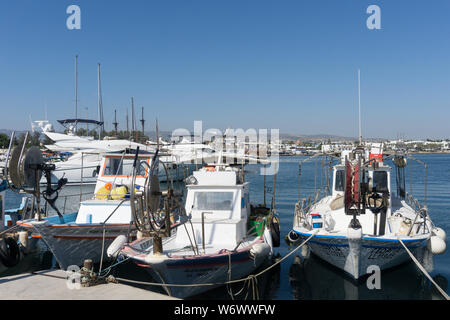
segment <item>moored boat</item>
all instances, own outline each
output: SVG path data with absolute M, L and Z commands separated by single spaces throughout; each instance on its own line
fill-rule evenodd
M 106 253 L 106 249 L 118 235 L 127 234 L 134 229 L 133 224 L 133 218 L 129 201 L 131 177 L 131 170 L 135 155 L 125 153 L 121 155 L 115 154 L 108 154 L 104 155 L 93 197 L 92 199 L 82 201 L 77 212 L 65 214 L 60 214 L 53 216 L 19 221 L 16 223 L 33 231 L 33 236 L 40 238 L 48 245 L 60 267 L 66 269 L 72 265 L 81 265 L 85 259 L 91 259 L 94 263 L 99 262 Z M 135 189 L 142 187 L 147 176 L 147 168 L 141 167 L 135 180 Z M 142 154 L 138 159 L 149 164 L 151 160 L 151 154 Z
M 433 224 L 426 206 L 420 206 L 419 202 L 406 192 L 404 171 L 408 155 L 400 154 L 385 155 L 379 149 L 376 154 L 368 145 L 361 145 L 351 150 L 343 151 L 340 156 L 340 162 L 333 167 L 332 186 L 331 192 L 308 202 L 304 201 L 297 202 L 294 218 L 293 228 L 287 237 L 293 242 L 312 237 L 307 244 L 310 251 L 317 256 L 349 274 L 352 278 L 356 279 L 373 272 L 375 267 L 381 270 L 396 266 L 410 259 L 405 247 L 428 265 L 432 265 L 432 256 L 444 252 L 446 248 L 444 231 Z M 393 160 L 396 170 L 396 190 L 392 188 L 391 177 L 392 168 L 385 163 L 389 159 Z
M 163 237 L 149 231 L 146 236 L 133 242 L 124 244 L 119 254 L 122 258 L 130 259 L 138 266 L 148 271 L 154 281 L 160 282 L 169 295 L 184 298 L 202 293 L 229 281 L 246 277 L 273 255 L 273 248 L 279 245 L 279 229 L 276 216 L 270 208 L 261 205 L 254 207 L 250 204 L 249 182 L 244 182 L 241 169 L 237 166 L 222 164 L 212 164 L 195 171 L 187 180 L 187 192 L 184 210 L 188 218 L 167 233 Z

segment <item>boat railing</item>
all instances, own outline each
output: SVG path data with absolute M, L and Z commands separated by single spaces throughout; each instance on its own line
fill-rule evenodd
M 77 197 L 80 199 L 80 203 L 83 199 L 83 196 L 91 196 L 94 194 L 91 192 L 83 192 L 85 193 L 80 193 L 64 195 L 59 195 L 57 200 L 64 201 L 62 212 L 64 215 L 66 212 L 67 205 L 67 201 L 69 198 L 73 198 Z M 48 216 L 49 207 L 46 202 L 45 209 L 45 216 Z M 84 200 L 86 200 L 90 197 L 84 197 Z
M 421 206 L 418 200 L 411 195 L 410 193 L 406 192 L 405 195 L 405 202 L 414 210 L 416 214 L 407 234 L 409 236 L 419 216 L 423 218 L 423 222 L 422 222 L 424 225 L 423 229 L 423 233 L 425 233 L 428 228 L 428 227 L 426 223 L 428 214 L 428 210 L 426 206 Z
M 311 194 L 308 198 L 303 198 L 299 201 L 296 203 L 295 210 L 295 217 L 297 225 L 301 225 L 300 224 L 306 217 L 314 206 L 316 204 L 320 201 L 322 192 L 326 197 L 327 191 L 325 190 L 319 189 L 314 193 L 314 197 L 313 198 Z
M 417 199 L 413 197 L 410 193 L 406 192 L 405 193 L 405 201 L 415 212 L 419 211 L 422 207 Z
M 331 189 L 332 177 L 329 172 L 330 172 L 334 161 L 340 158 L 334 153 L 321 152 L 308 157 L 299 162 L 298 175 L 298 201 L 296 205 L 295 214 L 298 223 L 300 222 L 317 202 L 323 197 L 325 197 L 330 194 Z M 314 169 L 314 193 L 306 198 L 301 198 L 301 189 L 300 191 L 301 182 L 302 166 L 304 163 L 315 160 Z M 319 160 L 321 158 L 321 162 L 319 165 Z

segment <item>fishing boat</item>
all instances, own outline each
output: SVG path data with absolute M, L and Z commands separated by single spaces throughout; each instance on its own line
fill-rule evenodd
M 15 222 L 27 214 L 29 201 L 29 197 L 23 196 L 19 207 L 6 209 L 5 206 L 5 201 L 6 193 L 9 188 L 7 180 L 0 175 L 0 273 L 12 267 L 14 267 L 28 254 L 36 250 L 37 241 L 29 236 L 29 232 L 21 232 L 17 233 L 14 229 Z
M 7 269 L 16 265 L 20 261 L 21 257 L 21 253 L 19 247 L 16 240 L 11 237 L 4 235 L 8 225 L 6 221 L 7 217 L 5 213 L 5 193 L 8 188 L 7 181 L 0 177 L 0 273 Z
M 446 248 L 444 231 L 433 224 L 426 206 L 420 206 L 419 202 L 405 191 L 404 172 L 407 155 L 384 155 L 380 153 L 371 153 L 370 148 L 360 146 L 352 150 L 342 151 L 339 164 L 333 166 L 332 189 L 331 194 L 313 200 L 297 202 L 294 218 L 293 228 L 288 237 L 294 242 L 311 238 L 306 244 L 311 252 L 338 268 L 343 270 L 355 279 L 373 271 L 372 266 L 377 266 L 382 270 L 396 266 L 409 260 L 409 256 L 403 244 L 417 256 L 427 259 L 430 255 L 444 253 Z M 396 167 L 397 190 L 393 189 L 391 183 L 391 167 L 385 163 L 390 157 Z
M 62 214 L 57 210 L 58 215 L 47 217 L 41 217 L 38 213 L 37 218 L 18 221 L 17 224 L 30 230 L 35 238 L 41 238 L 51 250 L 61 269 L 66 269 L 72 265 L 81 265 L 85 259 L 90 259 L 95 263 L 99 262 L 106 253 L 106 248 L 118 235 L 127 234 L 134 229 L 129 199 L 131 178 L 131 170 L 135 155 L 122 153 L 122 155 L 114 154 L 104 154 L 103 159 L 94 193 L 93 198 L 81 202 L 78 212 Z M 147 177 L 148 168 L 141 167 L 135 177 L 134 189 L 138 189 L 143 186 Z M 138 159 L 144 163 L 149 163 L 151 159 L 151 154 L 141 154 Z
M 273 248 L 279 245 L 279 223 L 275 212 L 265 205 L 253 206 L 250 203 L 249 183 L 244 181 L 242 167 L 224 164 L 219 163 L 207 165 L 193 173 L 186 181 L 187 194 L 184 208 L 178 224 L 170 224 L 167 213 L 162 219 L 168 222 L 163 225 L 157 223 L 159 215 L 150 213 L 146 220 L 151 224 L 139 226 L 145 236 L 130 243 L 122 243 L 117 238 L 116 249 L 111 248 L 107 249 L 112 253 L 119 248 L 119 257 L 132 260 L 135 264 L 148 272 L 153 280 L 162 284 L 168 295 L 183 298 L 199 294 L 232 280 L 240 279 L 247 276 L 273 255 Z M 177 284 L 183 286 L 173 286 L 169 284 Z M 144 221 L 143 217 L 135 220 Z M 189 219 L 181 219 L 183 216 Z
M 326 184 L 324 190 L 318 190 L 312 198 L 301 200 L 296 204 L 292 231 L 288 235 L 288 239 L 292 242 L 308 240 L 306 248 L 319 257 L 350 275 L 353 279 L 357 279 L 377 269 L 382 270 L 402 264 L 410 259 L 408 250 L 416 255 L 431 270 L 433 255 L 443 253 L 446 248 L 446 233 L 432 222 L 426 203 L 426 175 L 425 180 L 424 202 L 422 206 L 405 188 L 405 168 L 409 160 L 417 160 L 411 155 L 399 152 L 388 154 L 383 153 L 383 145 L 363 142 L 360 121 L 359 126 L 359 141 L 357 146 L 348 150 L 343 150 L 337 158 L 338 163 L 332 167 L 332 182 Z M 387 160 L 392 161 L 395 168 L 395 186 L 391 176 L 392 167 L 388 165 Z M 337 156 L 333 154 L 322 154 L 315 156 L 333 157 Z M 323 161 L 331 166 L 332 161 Z M 309 254 L 305 249 L 304 256 Z M 323 176 L 327 176 L 327 168 Z
M 378 269 L 382 270 L 397 266 L 409 260 L 411 251 L 431 271 L 433 255 L 443 253 L 446 249 L 446 233 L 432 222 L 426 203 L 427 173 L 426 164 L 419 160 L 417 161 L 425 166 L 425 185 L 424 200 L 422 204 L 410 193 L 406 192 L 405 168 L 408 160 L 418 160 L 411 156 L 400 151 L 385 155 L 382 143 L 373 143 L 363 142 L 361 129 L 360 72 L 358 69 L 358 102 L 359 124 L 359 141 L 356 147 L 341 151 L 337 158 L 339 162 L 332 167 L 332 183 L 327 182 L 324 190 L 317 190 L 312 198 L 300 200 L 295 207 L 293 227 L 287 238 L 292 242 L 307 240 L 304 256 L 308 255 L 309 251 L 348 274 L 352 279 L 357 279 Z M 388 159 L 392 161 L 395 167 L 395 190 L 391 175 L 392 168 L 387 164 Z M 324 154 L 313 156 L 318 157 L 336 157 L 336 154 Z M 323 176 L 328 177 L 328 169 L 326 169 Z M 333 161 L 325 160 L 329 167 Z

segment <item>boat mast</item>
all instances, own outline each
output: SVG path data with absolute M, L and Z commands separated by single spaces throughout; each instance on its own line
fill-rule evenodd
M 89 126 L 87 121 L 86 124 L 86 136 L 89 136 Z M 88 107 L 84 108 L 86 109 L 86 119 L 89 119 L 88 111 Z
M 77 61 L 78 59 L 78 55 L 76 55 L 75 58 L 75 119 L 77 119 L 78 99 L 78 65 Z M 77 130 L 77 122 L 75 122 L 75 133 Z
M 361 124 L 361 111 L 360 94 L 360 69 L 358 69 L 358 107 L 359 125 L 359 145 L 362 145 L 362 141 Z
M 159 150 L 159 131 L 158 120 L 156 117 L 156 138 L 157 146 L 157 150 Z
M 135 134 L 136 127 L 135 126 L 135 121 L 134 104 L 134 99 L 135 98 L 131 97 L 131 135 L 132 137 L 133 133 Z M 137 139 L 133 140 L 136 141 L 136 140 Z
M 142 127 L 142 136 L 141 138 L 142 142 L 146 142 L 144 140 L 144 122 L 145 124 L 144 115 L 144 108 L 142 105 L 142 113 L 140 123 L 141 121 Z
M 116 113 L 116 108 L 114 111 L 114 116 L 115 114 L 114 119 L 114 123 L 113 123 L 115 130 L 115 134 L 117 137 L 118 131 L 118 125 Z
M 101 134 L 103 130 L 104 132 L 103 113 L 102 105 L 101 88 L 100 67 L 100 63 L 98 63 L 98 120 L 103 123 L 99 126 L 99 139 L 101 139 Z
M 126 110 L 126 129 L 127 135 L 129 138 L 129 122 L 128 111 L 128 107 Z

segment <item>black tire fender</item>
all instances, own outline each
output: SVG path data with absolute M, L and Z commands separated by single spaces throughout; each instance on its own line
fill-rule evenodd
M 269 221 L 269 227 L 272 239 L 273 247 L 279 247 L 280 245 L 280 227 L 279 218 L 275 216 L 272 216 Z
M 1 263 L 7 267 L 13 267 L 19 263 L 20 259 L 20 249 L 15 239 L 9 237 L 0 240 L 0 259 Z

